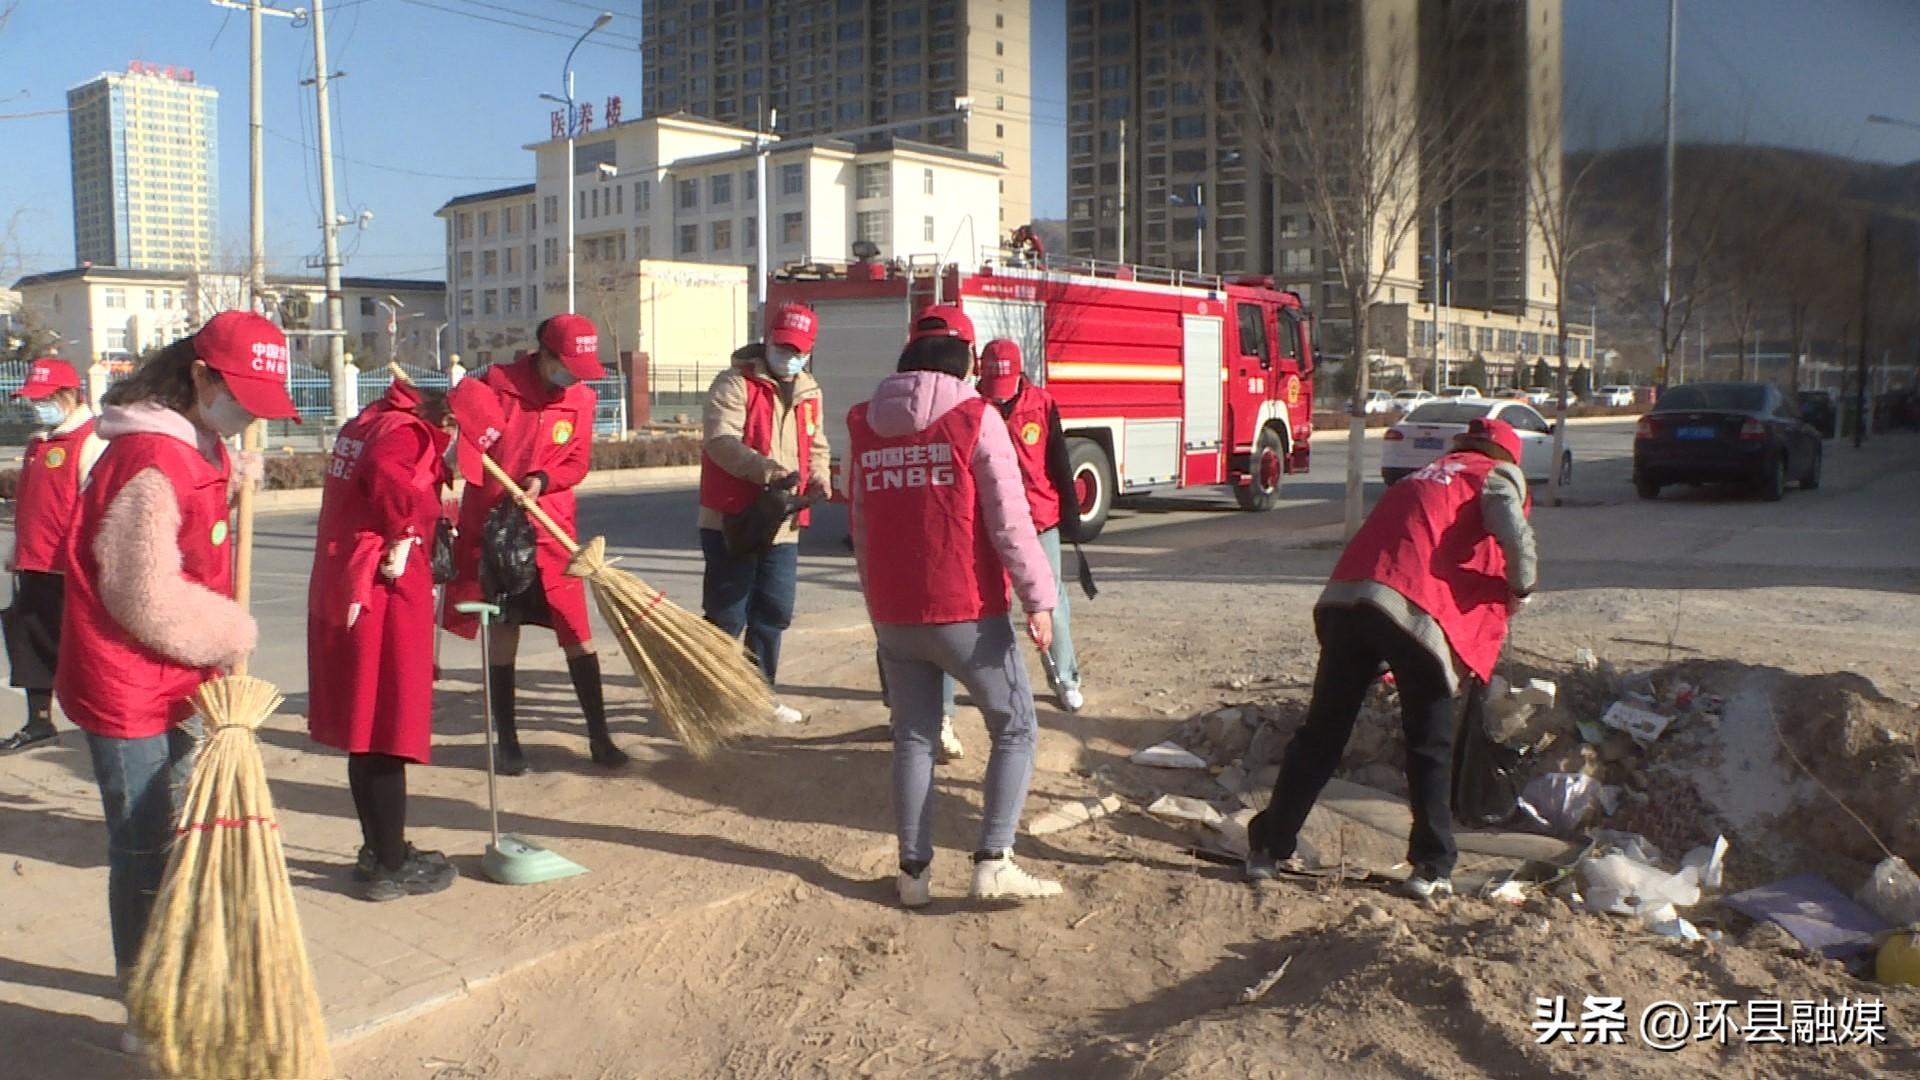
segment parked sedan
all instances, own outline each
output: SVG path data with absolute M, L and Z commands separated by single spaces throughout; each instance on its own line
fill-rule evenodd
M 1393 406 L 1397 411 L 1404 412 L 1410 411 L 1419 405 L 1434 398 L 1433 393 L 1423 390 L 1417 390 L 1407 389 L 1396 392 L 1393 396 Z
M 1595 393 L 1595 403 L 1603 406 L 1616 407 L 1631 407 L 1636 401 L 1634 387 L 1626 385 L 1609 385 L 1600 387 Z
M 1384 414 L 1394 411 L 1395 401 L 1393 395 L 1383 390 L 1371 390 L 1368 394 L 1364 407 L 1364 412 L 1369 415 Z
M 1443 399 L 1454 400 L 1480 400 L 1483 396 L 1478 387 L 1471 385 L 1449 385 L 1441 388 L 1438 396 Z
M 1452 437 L 1464 433 L 1471 421 L 1485 416 L 1502 420 L 1513 426 L 1522 441 L 1523 457 L 1520 463 L 1530 482 L 1549 483 L 1553 458 L 1554 426 L 1525 401 L 1485 398 L 1454 401 L 1438 400 L 1423 404 L 1384 433 L 1381 473 L 1386 483 L 1394 483 L 1446 453 Z M 1573 458 L 1570 446 L 1563 454 L 1560 466 L 1562 484 L 1571 483 Z
M 1640 420 L 1635 436 L 1633 477 L 1639 496 L 1653 500 L 1664 486 L 1674 484 L 1737 483 L 1751 485 L 1765 500 L 1781 500 L 1791 479 L 1810 490 L 1819 486 L 1822 464 L 1822 443 L 1819 431 L 1801 419 L 1799 405 L 1769 383 L 1710 383 L 1675 386 L 1662 395 L 1653 410 Z

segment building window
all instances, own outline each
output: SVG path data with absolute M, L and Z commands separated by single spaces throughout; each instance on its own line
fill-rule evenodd
M 742 199 L 748 202 L 754 201 L 757 197 L 757 178 L 755 170 L 749 169 L 741 173 Z
M 652 184 L 651 180 L 641 180 L 634 183 L 636 207 L 638 213 L 650 213 Z
M 526 245 L 525 253 L 524 272 L 531 274 L 537 267 L 537 250 L 534 244 L 530 243 Z
M 716 174 L 709 178 L 709 206 L 721 206 L 730 205 L 732 201 L 732 174 Z
M 544 209 L 543 215 L 545 224 L 550 226 L 557 223 L 559 196 L 555 195 L 550 195 L 545 197 L 543 201 Z M 462 229 L 463 237 L 466 231 Z
M 503 233 L 512 234 L 519 231 L 518 207 L 507 207 L 502 210 L 502 225 Z
M 492 211 L 484 211 L 479 214 L 479 235 L 481 239 L 491 238 L 493 231 L 494 215 Z
M 472 228 L 471 215 L 463 212 L 457 215 L 457 234 L 459 239 L 463 240 L 470 239 L 472 234 Z
M 543 240 L 544 256 L 544 265 L 552 268 L 558 261 L 558 238 L 547 238 Z
M 857 170 L 857 198 L 875 198 L 887 194 L 889 175 L 889 167 L 887 163 L 861 164 Z
M 624 213 L 624 200 L 623 196 L 624 188 L 620 186 L 615 186 L 609 189 L 609 191 L 612 197 L 613 207 L 613 213 L 618 214 Z
M 472 317 L 474 313 L 474 296 L 472 290 L 461 290 L 459 294 L 459 313 L 464 317 Z
M 639 226 L 634 229 L 634 245 L 637 257 L 641 259 L 651 258 L 652 252 L 650 226 Z
M 370 317 L 375 315 L 375 300 L 370 297 L 361 297 L 359 301 L 359 314 L 363 317 Z
M 576 193 L 578 204 L 576 210 L 576 219 L 584 219 L 587 217 L 588 197 L 588 192 L 584 191 L 580 191 Z
M 690 255 L 697 254 L 698 248 L 698 226 L 689 224 L 680 226 L 678 241 L 678 253 L 682 255 Z
M 857 238 L 885 246 L 890 230 L 890 211 L 860 211 L 856 216 Z
M 1206 114 L 1193 114 L 1173 117 L 1171 128 L 1173 139 L 1189 139 L 1204 138 L 1206 134 Z
M 515 259 L 516 253 L 516 248 L 512 247 L 508 247 L 503 250 L 503 272 L 508 275 L 513 275 L 516 271 Z
M 732 220 L 719 220 L 710 223 L 710 250 L 716 254 L 732 252 Z
M 511 315 L 522 314 L 522 290 L 518 287 L 511 287 L 506 290 L 506 314 Z
M 751 258 L 757 261 L 758 247 L 757 217 L 746 217 L 741 221 L 740 242 L 743 248 Z
M 493 316 L 498 314 L 498 291 L 490 289 L 482 291 L 482 314 L 486 316 Z
M 103 290 L 103 305 L 110 309 L 124 309 L 126 305 L 126 294 L 124 288 L 116 287 L 108 287 Z
M 538 314 L 539 310 L 538 291 L 538 286 L 531 285 L 527 287 L 527 311 Z
M 685 210 L 693 210 L 698 209 L 698 185 L 696 180 L 684 179 L 679 182 L 679 208 Z
M 782 232 L 781 243 L 786 244 L 795 244 L 803 241 L 803 214 L 798 212 L 790 212 L 782 215 Z
M 783 164 L 781 168 L 781 195 L 786 196 L 792 196 L 803 195 L 805 188 L 803 167 L 798 164 Z
M 482 252 L 481 268 L 482 278 L 488 278 L 498 275 L 498 251 L 490 249 Z
M 931 216 L 925 216 L 923 219 L 923 241 L 930 243 L 935 242 L 935 219 Z

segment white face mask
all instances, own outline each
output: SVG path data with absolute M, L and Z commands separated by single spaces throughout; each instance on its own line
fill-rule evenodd
M 207 421 L 222 438 L 231 438 L 241 434 L 255 418 L 228 391 L 220 389 L 212 401 L 202 406 L 201 412 Z
M 809 359 L 808 354 L 798 352 L 787 346 L 774 344 L 769 346 L 767 362 L 770 370 L 776 375 L 784 377 L 792 377 L 804 370 Z
M 50 427 L 58 425 L 66 419 L 67 411 L 55 402 L 42 400 L 34 403 L 34 409 L 36 418 L 41 425 Z

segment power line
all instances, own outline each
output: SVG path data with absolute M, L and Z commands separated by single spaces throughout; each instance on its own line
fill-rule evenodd
M 417 7 L 434 10 L 461 17 L 567 40 L 576 39 L 576 34 L 513 22 L 466 10 L 446 7 L 423 0 L 401 0 L 401 2 Z M 637 39 L 632 40 L 632 45 L 619 45 L 589 37 L 584 44 L 626 53 L 634 51 L 638 44 Z
M 580 31 L 579 20 L 540 15 L 490 2 L 486 0 L 453 0 L 456 2 L 503 13 L 515 17 L 553 24 L 563 27 L 571 27 L 575 35 Z M 605 34 L 602 38 L 611 38 L 630 42 L 636 49 L 640 43 L 638 39 L 621 35 Z
M 497 182 L 527 182 L 528 176 L 494 176 L 449 174 L 416 170 L 352 158 L 337 153 L 332 156 L 338 161 L 376 170 L 424 178 Z M 302 140 L 271 129 L 266 129 L 269 135 L 298 146 L 308 151 L 317 153 L 316 148 Z

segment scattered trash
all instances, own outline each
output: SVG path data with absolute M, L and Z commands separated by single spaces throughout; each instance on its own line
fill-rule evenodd
M 1607 730 L 1604 725 L 1592 720 L 1583 719 L 1576 722 L 1576 728 L 1585 744 L 1598 745 L 1605 741 Z
M 1588 672 L 1598 671 L 1600 665 L 1598 657 L 1592 649 L 1582 647 L 1575 652 L 1573 665 L 1577 671 Z
M 1101 913 L 1103 909 L 1099 908 L 1094 908 L 1080 916 L 1069 924 L 1069 929 L 1077 930 Z
M 1889 857 L 1876 865 L 1866 881 L 1854 895 L 1858 902 L 1894 926 L 1920 926 L 1920 879 L 1904 860 L 1898 857 Z
M 1520 797 L 1520 810 L 1549 835 L 1571 836 L 1576 834 L 1590 813 L 1601 800 L 1602 785 L 1592 777 L 1577 773 L 1554 772 L 1538 775 L 1528 782 Z
M 1631 704 L 1626 701 L 1617 701 L 1601 716 L 1601 722 L 1607 726 L 1626 733 L 1643 747 L 1654 742 L 1672 722 L 1672 718 L 1651 710 Z
M 1897 985 L 1920 986 L 1920 931 L 1910 929 L 1889 935 L 1878 949 L 1875 965 L 1875 977 L 1878 982 Z
M 1133 763 L 1146 766 L 1177 769 L 1203 769 L 1207 767 L 1207 761 L 1170 740 L 1135 752 L 1130 759 Z
M 1523 904 L 1528 897 L 1525 888 L 1518 880 L 1508 880 L 1495 885 L 1491 881 L 1488 888 L 1482 894 L 1484 898 L 1517 906 Z
M 1242 1003 L 1252 1003 L 1259 1000 L 1276 985 L 1286 972 L 1294 957 L 1288 956 L 1277 968 L 1243 991 L 1240 999 Z
M 1255 809 L 1245 808 L 1224 816 L 1214 828 L 1223 850 L 1243 859 L 1248 855 L 1250 849 L 1249 824 L 1256 813 Z
M 1833 959 L 1874 951 L 1877 935 L 1889 928 L 1879 916 L 1854 901 L 1817 874 L 1810 873 L 1738 893 L 1726 898 L 1724 904 L 1757 920 L 1771 921 L 1783 927 L 1800 945 Z
M 1701 897 L 1697 870 L 1691 868 L 1675 873 L 1669 873 L 1622 850 L 1613 850 L 1602 856 L 1583 858 L 1577 867 L 1587 886 L 1586 894 L 1589 907 L 1596 910 L 1637 916 L 1650 925 L 1672 918 L 1672 909 L 1693 906 Z
M 1245 790 L 1248 777 L 1243 767 L 1238 762 L 1224 767 L 1215 777 L 1216 781 L 1228 794 L 1236 795 Z
M 1118 811 L 1123 804 L 1118 796 L 1111 795 L 1098 799 L 1086 799 L 1060 804 L 1036 816 L 1026 827 L 1029 836 L 1042 836 L 1063 831 Z
M 1703 936 L 1693 924 L 1684 918 L 1676 917 L 1648 925 L 1648 929 L 1655 933 L 1682 940 L 1697 942 L 1703 940 Z
M 1724 836 L 1717 836 L 1713 843 L 1690 850 L 1682 859 L 1683 870 L 1690 869 L 1695 871 L 1698 883 L 1704 889 L 1718 889 L 1724 881 L 1724 861 L 1730 845 Z
M 1193 822 L 1215 828 L 1224 820 L 1224 816 L 1214 806 L 1200 799 L 1175 795 L 1163 795 L 1145 808 L 1148 815 L 1167 820 Z

